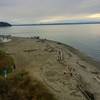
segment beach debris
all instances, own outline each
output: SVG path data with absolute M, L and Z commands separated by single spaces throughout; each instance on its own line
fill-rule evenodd
M 66 75 L 66 77 L 70 76 L 68 77 L 73 77 L 75 74 L 76 76 L 75 72 L 75 68 L 71 67 L 71 65 L 67 64 L 66 68 L 68 68 L 64 71 L 64 75 Z
M 56 42 L 57 44 L 62 45 L 62 43 L 60 42 Z
M 90 92 L 87 88 L 87 84 L 85 82 L 82 78 L 80 74 L 76 72 L 75 68 L 74 68 L 70 65 L 67 66 L 67 71 L 64 71 L 64 75 L 65 74 L 71 74 L 69 75 L 75 79 L 77 83 L 77 87 L 79 90 L 83 95 L 83 97 L 84 95 L 86 99 L 89 100 L 95 100 L 94 94 Z M 73 93 L 76 94 L 76 92 L 72 92 L 73 95 Z M 98 78 L 100 78 L 99 75 Z M 69 72 L 70 73 L 68 73 L 68 72 Z
M 36 39 L 40 39 L 40 37 L 38 36 L 33 37 Z
M 40 42 L 44 43 L 45 41 L 46 43 L 46 39 L 40 39 Z
M 79 91 L 77 90 L 72 90 L 70 94 L 71 95 L 77 96 L 80 97 L 81 96 Z
M 66 77 L 72 77 L 72 73 L 67 71 L 64 71 L 64 75 L 66 75 Z
M 39 50 L 37 49 L 28 49 L 24 50 L 24 52 L 33 52 Z
M 77 86 L 78 88 L 85 97 L 87 100 L 95 100 L 94 94 L 87 90 L 88 89 L 83 88 L 81 84 Z
M 61 63 L 65 60 L 64 59 L 63 53 L 61 49 L 60 49 L 58 50 L 57 51 L 57 60 L 60 64 Z
M 31 37 L 31 39 L 40 39 L 40 37 L 38 36 L 33 36 L 35 37 Z
M 91 73 L 96 75 L 100 74 L 100 72 L 98 71 L 91 71 Z
M 95 100 L 94 94 L 89 91 L 86 86 L 87 86 L 87 85 L 83 79 L 82 78 L 80 74 L 76 72 L 75 68 L 74 68 L 70 65 L 68 63 L 67 68 L 68 69 L 64 71 L 64 75 L 69 75 L 67 76 L 73 77 L 74 81 L 75 79 L 77 83 L 77 86 L 76 86 L 78 89 L 83 95 L 87 100 Z M 63 54 L 61 49 L 60 49 L 58 50 L 57 51 L 57 62 L 58 60 L 60 64 L 64 59 Z M 82 68 L 86 69 L 86 66 L 83 65 L 78 62 L 76 63 L 82 67 Z M 77 93 L 78 92 L 74 91 L 71 93 L 73 95 Z
M 81 64 L 78 62 L 77 63 L 78 65 L 83 68 L 86 69 L 86 66 Z
M 43 50 L 46 51 L 51 52 L 55 52 L 55 49 L 51 46 L 47 44 L 45 49 Z
M 99 84 L 100 82 L 100 75 L 98 75 L 93 78 L 96 80 Z
M 75 74 L 75 70 L 73 70 L 73 68 L 70 67 L 70 68 L 68 68 L 70 73 L 70 76 L 73 76 L 74 79 L 77 81 L 77 87 L 81 93 L 83 94 L 83 96 L 85 96 L 85 97 L 87 100 L 95 100 L 94 94 L 89 91 L 86 87 L 86 85 L 85 82 L 83 82 L 82 78 L 79 73 L 78 73 Z M 77 91 L 74 91 L 71 93 L 71 95 L 75 95 L 78 96 L 78 95 L 76 95 L 77 94 Z M 64 74 L 68 74 L 65 70 Z M 74 71 L 74 74 L 73 71 Z M 80 95 L 79 96 L 80 96 Z
M 77 82 L 77 87 L 80 91 L 85 97 L 87 100 L 95 100 L 94 94 L 90 92 L 87 88 L 87 84 L 85 82 L 82 78 L 80 74 L 79 73 L 75 73 L 77 74 L 74 74 L 73 78 L 74 76 L 74 78 Z
M 87 87 L 87 83 L 84 81 L 79 73 L 77 73 L 73 75 L 74 78 L 77 82 L 77 87 L 79 90 L 83 95 L 83 97 L 84 95 L 86 99 L 89 100 L 95 100 L 94 94 L 90 92 L 88 88 Z

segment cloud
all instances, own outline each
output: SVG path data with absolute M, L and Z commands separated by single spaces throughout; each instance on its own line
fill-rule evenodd
M 99 18 L 100 20 L 100 13 L 97 14 L 89 15 L 88 18 Z
M 76 18 L 78 16 L 82 16 L 80 17 L 84 16 L 83 17 L 88 15 L 100 13 L 100 0 L 0 0 L 0 19 L 3 20 L 12 21 L 16 23 L 26 23 L 24 22 L 28 23 L 32 22 L 32 23 L 37 21 L 38 22 L 42 20 L 50 20 L 55 17 L 56 18 L 61 17 L 61 16 L 65 18 L 66 16 L 66 20 L 70 18 Z

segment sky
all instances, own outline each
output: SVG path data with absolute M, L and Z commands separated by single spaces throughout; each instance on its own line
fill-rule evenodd
M 100 0 L 0 0 L 0 21 L 5 21 L 16 24 L 33 23 L 45 23 L 62 22 L 67 22 L 84 21 L 100 21 Z

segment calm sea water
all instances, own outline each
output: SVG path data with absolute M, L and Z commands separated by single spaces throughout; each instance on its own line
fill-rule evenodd
M 92 25 L 92 24 L 90 25 L 65 25 L 59 26 L 55 25 L 53 26 L 16 26 L 8 28 L 0 28 L 0 35 L 11 35 L 21 37 L 25 37 L 40 36 L 42 38 L 46 38 L 46 39 L 58 41 L 72 46 L 79 49 L 81 51 L 99 61 L 100 61 L 100 24 L 95 25 L 97 24 Z

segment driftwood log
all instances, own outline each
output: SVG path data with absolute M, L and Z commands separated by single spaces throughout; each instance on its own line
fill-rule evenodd
M 60 64 L 64 59 L 63 53 L 61 49 L 60 49 L 58 50 L 57 51 L 57 62 L 58 60 Z
M 24 50 L 24 52 L 33 52 L 39 49 L 27 49 L 29 50 Z
M 86 87 L 86 84 L 80 75 L 81 74 L 73 74 L 74 79 L 77 81 L 77 87 L 82 94 L 84 95 L 87 100 L 95 100 L 94 94 L 89 91 Z
M 95 100 L 94 94 L 89 91 L 84 89 L 81 85 L 76 86 L 78 87 L 78 88 L 85 97 L 87 100 Z

